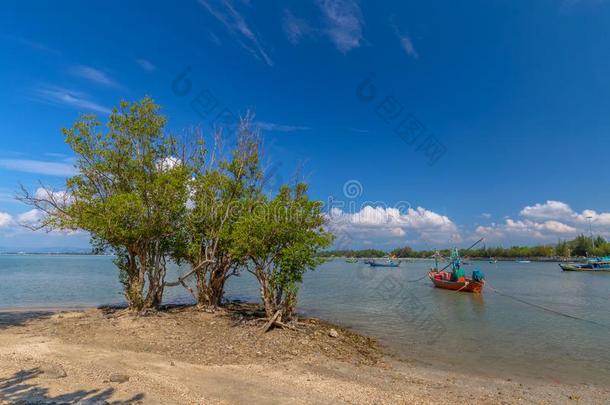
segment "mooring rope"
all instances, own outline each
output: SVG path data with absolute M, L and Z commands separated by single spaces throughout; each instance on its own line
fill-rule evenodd
M 428 277 L 428 274 L 425 274 L 425 275 L 417 279 L 410 280 L 406 280 L 406 282 L 411 283 L 417 282 L 422 280 Z
M 512 295 L 504 293 L 496 289 L 491 286 L 486 282 L 485 286 L 490 289 L 494 292 L 500 295 L 514 300 L 523 304 L 531 306 L 554 314 L 568 318 L 585 322 L 610 329 L 610 325 L 598 322 L 588 319 L 579 317 L 562 312 L 537 304 L 533 303 L 527 301 Z

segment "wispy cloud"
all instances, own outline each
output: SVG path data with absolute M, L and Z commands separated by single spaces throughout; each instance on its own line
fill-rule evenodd
M 406 35 L 404 35 L 399 37 L 400 43 L 403 49 L 407 54 L 408 55 L 415 59 L 419 59 L 419 56 L 416 50 L 410 37 Z
M 26 46 L 34 50 L 45 53 L 55 55 L 57 56 L 62 54 L 60 52 L 42 43 L 24 37 L 9 35 L 5 35 L 2 37 L 14 43 Z
M 148 72 L 152 72 L 156 70 L 156 67 L 153 63 L 146 59 L 140 58 L 138 59 L 136 59 L 136 61 L 144 70 Z
M 199 0 L 200 4 L 207 9 L 209 13 L 225 26 L 229 33 L 236 38 L 240 46 L 256 58 L 261 60 L 269 66 L 273 66 L 273 62 L 268 53 L 262 45 L 261 41 L 247 23 L 245 19 L 236 9 L 230 0 L 222 0 L 213 6 L 209 0 Z
M 72 164 L 61 162 L 44 161 L 24 159 L 0 159 L 0 168 L 7 170 L 14 171 L 46 175 L 51 176 L 57 176 L 66 177 L 75 175 L 77 171 Z
M 318 30 L 313 29 L 306 20 L 295 17 L 293 13 L 290 10 L 286 9 L 283 14 L 282 22 L 282 26 L 285 33 L 288 39 L 291 44 L 296 45 L 305 37 L 311 35 Z
M 108 114 L 112 111 L 108 108 L 95 102 L 90 100 L 87 95 L 81 92 L 60 87 L 51 86 L 47 87 L 41 87 L 35 90 L 35 98 L 37 101 L 55 105 L 63 105 L 72 107 L 84 111 L 93 111 Z
M 406 54 L 414 59 L 419 59 L 419 55 L 410 36 L 401 32 L 398 27 L 394 25 L 394 30 L 397 37 L 399 41 L 400 45 Z
M 362 31 L 363 21 L 361 10 L 357 2 L 353 0 L 318 0 L 317 4 L 322 12 L 325 20 L 326 27 L 324 31 L 340 52 L 345 53 L 360 46 L 363 40 L 363 35 Z
M 211 32 L 209 34 L 210 39 L 215 45 L 220 46 L 222 45 L 222 41 L 221 40 L 215 33 Z
M 83 65 L 78 65 L 70 68 L 69 73 L 77 77 L 80 77 L 90 81 L 107 87 L 118 88 L 121 86 L 106 73 L 98 69 L 89 66 Z
M 258 121 L 256 124 L 260 129 L 268 131 L 281 132 L 286 132 L 305 131 L 310 129 L 309 127 L 303 126 L 288 125 L 275 123 Z

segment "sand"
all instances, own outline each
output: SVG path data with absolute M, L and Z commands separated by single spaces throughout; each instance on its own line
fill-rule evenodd
M 391 357 L 372 339 L 315 319 L 300 320 L 297 330 L 275 329 L 263 334 L 254 306 L 248 305 L 232 305 L 214 313 L 203 312 L 193 307 L 176 307 L 142 317 L 116 310 L 93 309 L 74 311 L 16 311 L 0 312 L 0 404 L 29 403 L 46 404 L 69 403 L 93 404 L 116 403 L 169 404 L 250 404 L 322 403 L 378 404 L 387 403 L 424 404 L 507 404 L 610 403 L 610 387 L 583 385 L 554 384 L 538 381 L 516 381 L 458 374 Z M 331 337 L 331 328 L 337 332 L 337 337 Z

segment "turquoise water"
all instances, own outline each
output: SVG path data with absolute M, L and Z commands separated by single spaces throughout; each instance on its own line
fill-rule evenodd
M 580 273 L 562 272 L 555 263 L 477 263 L 466 268 L 480 267 L 487 276 L 488 286 L 481 296 L 432 288 L 430 282 L 424 278 L 430 263 L 425 261 L 404 262 L 399 268 L 371 268 L 361 263 L 351 264 L 336 260 L 324 264 L 314 272 L 307 274 L 300 296 L 300 310 L 376 337 L 398 356 L 444 368 L 452 368 L 508 378 L 539 378 L 550 382 L 610 384 L 610 273 Z M 0 256 L 0 309 L 88 306 L 123 302 L 115 268 L 110 257 L 25 255 L 21 256 Z M 229 280 L 227 297 L 248 300 L 258 300 L 256 280 L 248 273 Z M 190 302 L 190 294 L 177 286 L 167 291 L 166 302 Z M 180 272 L 180 268 L 172 268 L 167 278 L 171 279 Z

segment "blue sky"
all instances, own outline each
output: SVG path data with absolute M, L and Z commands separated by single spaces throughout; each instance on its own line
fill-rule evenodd
M 341 247 L 391 247 L 408 244 L 423 248 L 466 243 L 483 235 L 491 245 L 550 243 L 588 230 L 589 218 L 596 233 L 610 236 L 610 197 L 608 155 L 610 142 L 610 2 L 602 0 L 373 2 L 345 0 L 275 2 L 193 0 L 176 3 L 133 1 L 127 9 L 122 2 L 4 2 L 0 16 L 0 116 L 0 248 L 34 250 L 38 247 L 87 247 L 87 234 L 33 233 L 18 225 L 39 216 L 11 198 L 21 183 L 34 191 L 41 183 L 60 190 L 65 177 L 73 173 L 71 153 L 59 130 L 71 124 L 81 112 L 95 112 L 103 120 L 120 99 L 133 101 L 149 94 L 162 106 L 172 132 L 181 133 L 198 126 L 206 131 L 251 109 L 265 138 L 265 166 L 274 174 L 272 184 L 290 180 L 296 171 L 311 183 L 312 197 L 327 201 Z

